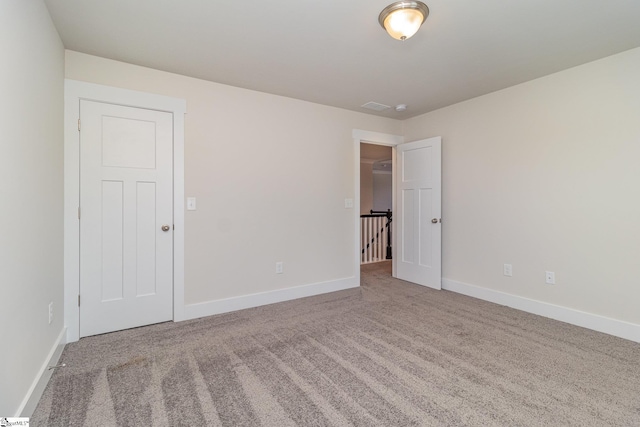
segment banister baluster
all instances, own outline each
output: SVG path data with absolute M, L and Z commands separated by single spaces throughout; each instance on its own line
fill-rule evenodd
M 361 215 L 360 227 L 361 243 L 361 263 L 364 264 L 381 261 L 385 259 L 391 259 L 391 233 L 390 224 L 392 220 L 392 214 L 390 210 L 386 211 L 375 211 L 371 210 L 371 214 L 367 215 Z

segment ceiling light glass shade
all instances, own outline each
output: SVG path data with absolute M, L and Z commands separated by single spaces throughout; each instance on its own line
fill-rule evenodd
M 398 1 L 386 7 L 379 15 L 379 23 L 388 33 L 393 38 L 399 40 L 406 40 L 415 34 L 429 14 L 429 10 L 425 3 L 418 1 Z

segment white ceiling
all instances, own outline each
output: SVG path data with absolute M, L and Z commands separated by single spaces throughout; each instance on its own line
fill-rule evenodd
M 226 84 L 383 116 L 403 119 L 636 47 L 640 46 L 640 0 L 425 0 L 432 13 L 416 36 L 404 42 L 390 38 L 377 23 L 378 14 L 392 0 L 244 0 L 45 0 L 54 22 L 67 49 Z M 408 104 L 407 112 L 399 113 L 392 109 L 381 112 L 366 110 L 359 106 L 370 101 L 389 105 Z

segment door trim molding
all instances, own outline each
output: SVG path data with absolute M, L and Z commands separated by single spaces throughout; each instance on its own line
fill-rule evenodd
M 352 135 L 354 146 L 354 216 L 355 243 L 354 244 L 354 275 L 359 285 L 360 283 L 361 244 L 360 227 L 360 144 L 365 143 L 388 146 L 392 147 L 392 170 L 396 169 L 396 152 L 395 147 L 405 141 L 403 136 L 375 132 L 357 129 L 352 129 Z M 392 211 L 395 213 L 396 208 L 395 203 L 395 176 L 392 174 Z M 395 227 L 396 221 L 392 221 L 392 247 L 396 246 L 396 232 Z M 392 274 L 395 278 L 396 270 L 395 255 L 392 261 Z
M 77 300 L 80 288 L 79 275 L 79 226 L 78 217 L 80 174 L 80 160 L 78 123 L 80 100 L 88 100 L 168 112 L 173 114 L 173 216 L 174 220 L 173 273 L 173 321 L 184 320 L 184 116 L 186 112 L 186 100 L 142 92 L 65 79 L 64 148 L 64 323 L 67 330 L 67 342 L 78 341 L 80 332 L 80 313 Z

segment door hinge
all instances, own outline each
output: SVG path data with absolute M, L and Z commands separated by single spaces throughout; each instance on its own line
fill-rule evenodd
M 80 117 L 78 120 L 78 131 L 82 130 L 81 129 L 81 126 Z
M 78 218 L 80 221 L 81 215 L 81 211 L 80 207 L 78 207 L 77 216 L 78 214 Z
M 80 307 L 80 295 L 78 295 L 78 307 Z

